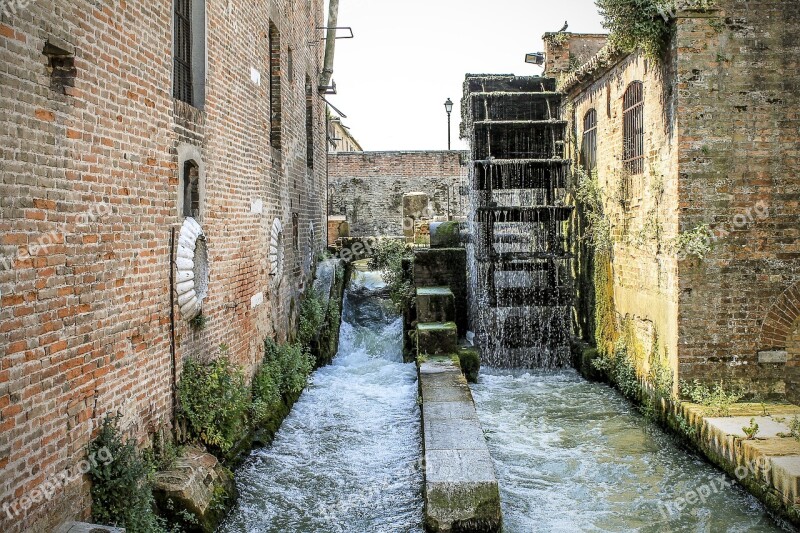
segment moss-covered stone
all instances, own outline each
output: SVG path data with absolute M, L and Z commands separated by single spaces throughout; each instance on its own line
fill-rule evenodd
M 432 248 L 454 248 L 460 246 L 460 223 L 455 221 L 442 222 L 432 223 L 430 227 L 430 244 Z
M 154 483 L 154 495 L 161 515 L 167 518 L 169 522 L 180 527 L 183 531 L 209 533 L 213 532 L 238 496 L 232 472 L 221 464 L 213 455 L 198 447 L 187 447 L 170 470 L 156 473 Z
M 457 327 L 454 322 L 437 322 L 433 323 L 423 323 L 417 324 L 416 332 L 417 336 L 417 355 L 444 355 L 456 353 L 458 350 L 458 342 Z
M 468 382 L 477 383 L 480 367 L 480 354 L 476 348 L 461 348 L 457 354 L 461 370 L 462 370 Z

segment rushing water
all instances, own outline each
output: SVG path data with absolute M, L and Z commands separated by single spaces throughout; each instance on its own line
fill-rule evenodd
M 284 533 L 363 532 L 389 533 L 421 531 L 422 509 L 421 491 L 422 473 L 418 463 L 421 452 L 420 425 L 415 366 L 402 363 L 402 322 L 379 294 L 383 284 L 378 273 L 356 271 L 346 294 L 339 352 L 333 363 L 314 372 L 312 383 L 292 409 L 271 446 L 254 451 L 236 475 L 241 497 L 236 508 L 219 530 L 223 532 L 279 532 Z
M 675 440 L 632 411 L 626 401 L 609 387 L 585 381 L 575 371 L 515 371 L 482 369 L 479 384 L 472 386 L 482 426 L 488 437 L 499 480 L 505 527 L 504 531 L 512 533 L 601 531 L 618 532 L 771 532 L 781 530 L 755 499 L 738 486 L 729 486 L 721 472 L 678 446 Z M 691 493 L 705 500 L 677 511 L 673 503 Z

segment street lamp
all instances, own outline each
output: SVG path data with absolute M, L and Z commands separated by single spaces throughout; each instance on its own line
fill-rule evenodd
M 444 104 L 447 113 L 448 121 L 448 150 L 452 149 L 451 148 L 451 114 L 454 104 L 449 97 Z

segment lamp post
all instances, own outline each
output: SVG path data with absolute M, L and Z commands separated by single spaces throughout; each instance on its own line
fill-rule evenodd
M 451 148 L 451 114 L 454 104 L 449 97 L 444 104 L 447 113 L 448 121 L 448 150 L 452 149 Z

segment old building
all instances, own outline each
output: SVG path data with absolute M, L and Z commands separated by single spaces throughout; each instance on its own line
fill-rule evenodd
M 462 194 L 467 174 L 465 153 L 458 151 L 389 151 L 381 152 L 337 153 L 328 155 L 329 189 L 329 215 L 344 218 L 349 224 L 351 237 L 378 236 L 403 236 L 403 197 L 408 194 L 421 192 L 428 195 L 430 211 L 429 219 L 465 216 L 466 200 Z
M 615 306 L 617 324 L 628 323 L 644 347 L 658 346 L 658 354 L 638 363 L 645 376 L 654 360 L 665 359 L 678 380 L 724 381 L 727 388 L 741 387 L 752 394 L 784 396 L 799 402 L 800 270 L 798 147 L 798 78 L 793 70 L 800 58 L 800 43 L 796 31 L 800 16 L 800 6 L 794 1 L 754 2 L 719 0 L 709 9 L 680 11 L 675 14 L 674 33 L 661 62 L 638 53 L 624 54 L 608 46 L 582 65 L 570 60 L 569 46 L 584 37 L 570 34 L 546 35 L 547 58 L 545 75 L 558 77 L 574 160 L 590 175 L 595 174 L 601 191 L 602 215 L 610 225 L 611 248 L 606 255 L 612 289 L 603 295 L 591 284 L 592 272 L 605 267 L 582 257 L 583 286 L 579 306 L 584 336 L 602 343 L 614 340 L 596 338 L 590 310 L 594 304 Z
M 2 531 L 53 531 L 63 519 L 89 516 L 88 481 L 74 469 L 86 455 L 86 446 L 104 415 L 120 411 L 124 431 L 143 444 L 156 429 L 171 424 L 174 386 L 186 357 L 209 357 L 225 343 L 233 360 L 250 371 L 262 355 L 264 338 L 287 336 L 316 252 L 326 245 L 326 104 L 318 97 L 324 42 L 322 0 L 283 0 L 257 3 L 227 0 L 123 1 L 58 0 L 54 2 L 20 2 L 0 19 L 0 136 L 2 140 L 0 187 L 0 492 Z M 53 492 L 32 500 L 32 490 L 58 479 Z
M 359 152 L 363 151 L 362 147 L 352 134 L 349 127 L 345 126 L 339 117 L 334 117 L 329 119 L 328 124 L 328 131 L 329 153 L 348 152 Z

